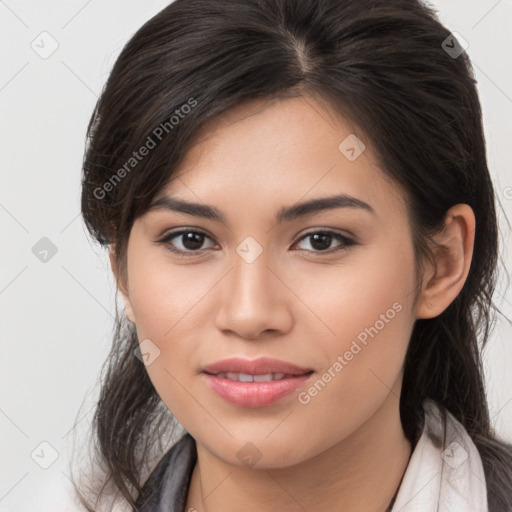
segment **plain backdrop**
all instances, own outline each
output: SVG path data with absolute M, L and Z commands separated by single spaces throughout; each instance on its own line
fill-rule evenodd
M 1 443 L 0 510 L 17 512 L 77 510 L 70 496 L 69 461 L 74 424 L 86 430 L 94 407 L 95 383 L 111 342 L 114 309 L 115 287 L 106 252 L 88 240 L 79 211 L 81 167 L 86 127 L 98 96 L 118 53 L 132 34 L 169 2 L 156 0 L 108 0 L 28 1 L 0 0 L 0 99 L 1 153 L 0 214 L 1 230 L 0 297 L 2 318 L 0 371 L 1 385 L 0 417 Z M 474 65 L 483 110 L 489 162 L 499 199 L 508 217 L 512 219 L 512 75 L 512 1 L 446 0 L 433 2 L 445 24 L 469 43 L 467 50 Z M 510 324 L 500 318 L 484 356 L 492 422 L 500 436 L 512 442 L 512 330 Z M 503 273 L 496 299 L 505 314 L 512 319 L 512 298 Z M 510 243 L 508 226 L 502 222 L 502 246 Z M 511 269 L 511 253 L 503 252 L 504 263 Z M 47 251 L 46 261 L 41 261 L 41 246 Z

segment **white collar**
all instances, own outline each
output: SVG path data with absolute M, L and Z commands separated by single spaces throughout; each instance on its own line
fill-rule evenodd
M 449 412 L 431 399 L 426 399 L 423 403 L 425 414 L 425 421 L 423 431 L 413 451 L 394 504 L 391 512 L 469 512 L 488 512 L 486 484 L 481 458 L 475 445 L 462 424 Z M 446 424 L 443 418 L 443 410 L 446 416 Z

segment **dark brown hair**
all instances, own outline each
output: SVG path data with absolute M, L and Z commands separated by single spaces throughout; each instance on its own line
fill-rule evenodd
M 451 36 L 431 8 L 417 0 L 176 0 L 143 25 L 125 46 L 115 64 L 91 118 L 83 166 L 82 213 L 87 229 L 101 245 L 113 244 L 120 275 L 125 275 L 127 243 L 134 220 L 144 214 L 155 195 L 166 185 L 204 122 L 254 98 L 276 99 L 307 92 L 325 100 L 335 113 L 347 118 L 357 125 L 376 149 L 385 172 L 405 189 L 415 236 L 414 242 L 418 261 L 428 255 L 427 242 L 442 226 L 447 209 L 460 202 L 470 205 L 476 216 L 476 235 L 473 258 L 466 283 L 458 296 L 440 316 L 416 322 L 405 359 L 400 411 L 404 432 L 411 441 L 417 439 L 423 416 L 421 404 L 428 396 L 444 406 L 462 423 L 480 451 L 486 476 L 490 512 L 512 511 L 512 446 L 497 439 L 491 426 L 484 384 L 481 355 L 494 321 L 493 296 L 498 258 L 498 236 L 494 193 L 487 165 L 480 103 L 469 58 L 452 38 L 449 46 L 461 52 L 448 52 L 443 42 Z M 134 355 L 138 342 L 135 330 L 116 310 L 116 325 L 111 353 L 103 369 L 100 395 L 93 423 L 96 461 L 103 471 L 97 495 L 117 489 L 132 507 L 150 467 L 165 451 L 166 434 L 174 421 L 150 381 L 144 366 Z M 151 144 L 150 151 L 139 159 L 133 152 Z

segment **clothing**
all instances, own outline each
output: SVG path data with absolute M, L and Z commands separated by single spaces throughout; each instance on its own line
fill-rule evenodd
M 475 445 L 462 425 L 448 411 L 432 400 L 428 399 L 422 403 L 425 414 L 425 419 L 421 435 L 414 448 L 397 493 L 392 501 L 391 512 L 488 512 L 486 483 L 481 458 Z M 165 454 L 148 478 L 136 502 L 137 510 L 143 512 L 184 512 L 192 473 L 197 459 L 195 440 L 187 433 Z
M 451 413 L 432 400 L 428 399 L 422 404 L 426 415 L 422 434 L 412 454 L 396 499 L 392 512 L 488 512 L 487 493 L 484 470 L 479 452 L 466 430 Z

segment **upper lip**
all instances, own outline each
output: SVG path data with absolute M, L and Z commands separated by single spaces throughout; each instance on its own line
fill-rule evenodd
M 311 372 L 311 369 L 300 367 L 289 362 L 264 357 L 253 360 L 234 357 L 215 362 L 202 368 L 203 373 L 216 374 L 229 372 L 238 373 L 243 373 L 253 375 L 263 375 L 271 373 L 283 373 L 287 375 L 302 375 Z

